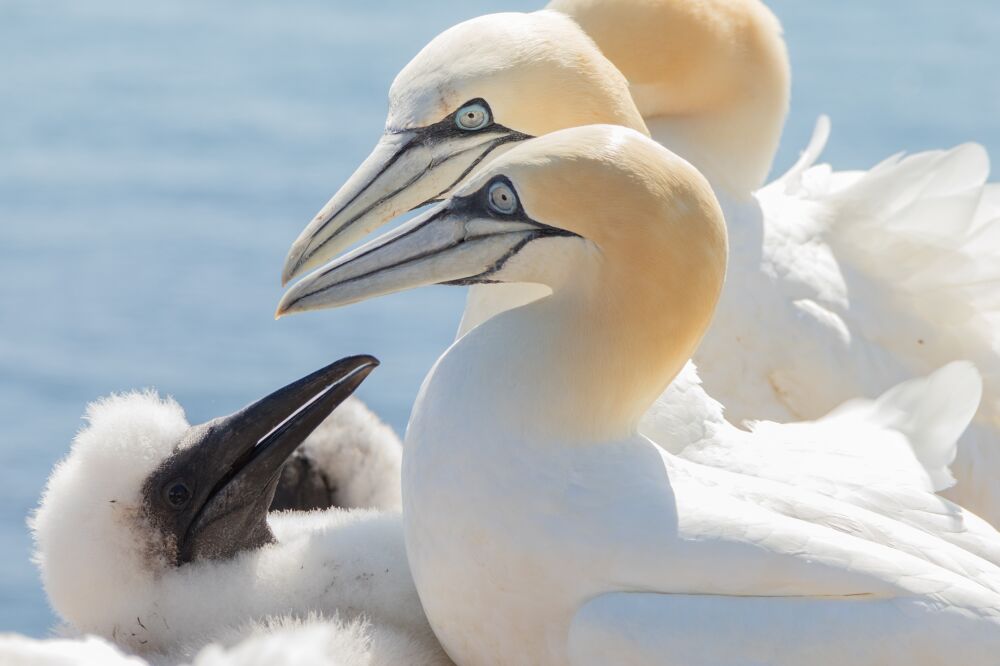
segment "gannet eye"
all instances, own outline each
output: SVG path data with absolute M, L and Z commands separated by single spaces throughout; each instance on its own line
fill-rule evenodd
M 458 110 L 455 117 L 457 126 L 463 130 L 472 131 L 479 130 L 487 126 L 491 121 L 490 111 L 484 103 L 478 102 L 470 102 Z
M 168 503 L 175 508 L 181 508 L 186 505 L 190 498 L 191 494 L 189 488 L 185 483 L 179 481 L 173 483 L 168 486 L 165 492 L 165 496 Z
M 518 203 L 517 196 L 512 187 L 505 182 L 501 181 L 497 181 L 490 185 L 488 193 L 488 201 L 489 205 L 495 212 L 506 215 L 513 213 L 517 209 Z

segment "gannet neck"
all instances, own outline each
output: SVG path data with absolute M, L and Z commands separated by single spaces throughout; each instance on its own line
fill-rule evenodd
M 637 266 L 628 270 L 605 267 L 594 271 L 581 270 L 575 286 L 488 320 L 468 336 L 467 347 L 459 343 L 455 352 L 476 361 L 470 365 L 494 386 L 516 386 L 518 390 L 487 400 L 502 421 L 514 423 L 529 442 L 561 441 L 590 442 L 612 441 L 635 432 L 640 418 L 690 358 L 711 316 L 712 295 L 673 290 L 668 294 L 651 282 L 664 272 L 644 271 L 648 284 Z M 499 339 L 524 341 L 517 346 L 495 344 Z
M 507 405 L 506 419 L 552 435 L 594 439 L 632 430 L 642 414 L 686 362 L 709 324 L 725 277 L 727 245 L 724 217 L 707 180 L 690 164 L 641 133 L 620 126 L 594 125 L 554 132 L 515 147 L 492 162 L 442 204 L 306 277 L 282 296 L 277 315 L 349 304 L 379 295 L 430 284 L 528 283 L 545 285 L 553 295 L 513 311 L 500 325 L 513 329 L 501 334 L 484 324 L 458 342 L 462 358 L 457 375 L 480 405 L 490 404 L 491 419 L 497 418 L 494 402 Z M 477 398 L 486 386 L 502 390 L 495 400 Z M 467 350 L 481 346 L 481 356 Z M 463 390 L 456 400 L 468 399 Z
M 633 432 L 639 419 L 689 359 L 708 326 L 725 277 L 726 235 L 722 214 L 708 184 L 690 165 L 649 140 L 621 129 L 615 138 L 628 148 L 608 151 L 607 160 L 628 161 L 628 166 L 609 169 L 606 160 L 572 162 L 573 179 L 582 186 L 563 196 L 552 194 L 567 175 L 545 165 L 518 179 L 525 204 L 539 219 L 571 227 L 591 242 L 577 245 L 577 251 L 558 255 L 544 242 L 529 245 L 497 276 L 516 275 L 522 266 L 564 264 L 558 275 L 545 280 L 553 294 L 490 320 L 472 332 L 470 364 L 484 368 L 487 374 L 506 373 L 509 383 L 520 388 L 505 403 L 523 428 L 533 424 L 553 435 L 586 441 L 605 440 Z M 563 142 L 585 141 L 590 128 L 562 132 Z M 558 145 L 559 139 L 551 134 L 543 143 Z
M 477 326 L 499 313 L 525 305 L 550 294 L 551 290 L 544 285 L 523 283 L 474 285 L 469 288 L 465 308 L 456 337 L 461 337 Z
M 572 0 L 553 0 L 548 7 L 572 16 L 629 81 L 631 93 L 653 136 L 693 163 L 716 185 L 725 187 L 735 194 L 749 193 L 764 183 L 777 148 L 788 108 L 790 93 L 790 67 L 779 21 L 759 0 Z

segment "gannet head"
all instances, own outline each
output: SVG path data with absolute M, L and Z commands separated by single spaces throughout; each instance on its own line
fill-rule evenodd
M 688 163 L 640 133 L 621 127 L 598 125 L 559 131 L 517 146 L 495 160 L 439 206 L 307 276 L 288 291 L 278 306 L 278 315 L 349 304 L 372 297 L 432 283 L 467 284 L 498 282 L 529 282 L 547 285 L 555 295 L 570 291 L 597 302 L 623 320 L 633 316 L 651 336 L 650 349 L 663 348 L 664 325 L 675 342 L 655 381 L 678 369 L 693 350 L 710 321 L 724 279 L 727 245 L 723 215 L 707 181 Z
M 378 362 L 368 355 L 346 358 L 293 383 L 231 415 L 190 427 L 179 404 L 150 392 L 112 396 L 89 405 L 86 416 L 88 425 L 78 434 L 67 457 L 57 465 L 49 479 L 39 507 L 30 521 L 36 545 L 35 557 L 50 601 L 58 613 L 81 631 L 103 631 L 118 618 L 131 618 L 155 600 L 150 588 L 163 575 L 190 562 L 222 559 L 264 545 L 273 539 L 265 519 L 283 462 L 309 433 L 364 380 Z
M 325 262 L 374 229 L 406 211 L 443 197 L 486 161 L 523 140 L 564 128 L 597 123 L 612 123 L 647 131 L 629 93 L 626 80 L 571 18 L 555 12 L 543 11 L 530 14 L 510 13 L 487 15 L 459 24 L 436 37 L 399 74 L 392 85 L 389 97 L 390 107 L 385 133 L 372 153 L 295 241 L 286 260 L 282 280 L 286 282 Z
M 790 95 L 790 64 L 780 22 L 762 0 L 552 0 L 547 8 L 570 15 L 596 43 L 602 52 L 629 81 L 631 94 L 653 136 L 697 166 L 714 183 L 737 195 L 747 194 L 764 183 L 776 152 L 788 110 Z
M 343 305 L 427 284 L 535 283 L 545 285 L 552 293 L 526 307 L 516 320 L 532 327 L 534 338 L 518 356 L 537 359 L 542 376 L 553 377 L 562 390 L 543 391 L 536 403 L 544 403 L 545 418 L 525 420 L 556 434 L 585 438 L 626 433 L 691 356 L 711 320 L 725 277 L 727 242 L 723 215 L 706 179 L 693 166 L 639 132 L 618 126 L 600 125 L 562 130 L 518 145 L 489 164 L 440 205 L 305 277 L 284 294 L 277 315 Z M 525 406 L 516 401 L 515 413 Z

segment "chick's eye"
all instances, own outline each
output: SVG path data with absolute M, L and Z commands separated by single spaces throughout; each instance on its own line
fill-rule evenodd
M 517 196 L 513 189 L 505 182 L 496 182 L 490 186 L 488 194 L 488 201 L 491 208 L 495 211 L 502 214 L 508 214 L 512 213 L 517 209 L 518 203 Z
M 165 492 L 165 496 L 168 503 L 175 508 L 180 508 L 187 504 L 190 498 L 191 494 L 187 485 L 182 482 L 174 482 L 167 486 Z
M 491 121 L 489 109 L 483 104 L 478 102 L 473 102 L 462 107 L 456 114 L 456 123 L 459 128 L 463 130 L 473 131 L 481 129 L 487 126 Z

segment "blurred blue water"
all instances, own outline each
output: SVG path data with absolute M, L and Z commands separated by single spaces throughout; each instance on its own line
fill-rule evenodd
M 541 3 L 523 0 L 469 0 L 453 3 L 226 0 L 155 3 L 130 0 L 0 0 L 0 545 L 0 629 L 43 635 L 54 621 L 29 558 L 31 544 L 23 524 L 52 465 L 66 450 L 87 401 L 112 391 L 151 385 L 177 397 L 193 422 L 230 411 L 273 388 L 346 353 L 374 352 L 384 363 L 359 393 L 400 431 L 421 378 L 453 335 L 464 294 L 454 287 L 426 289 L 334 311 L 273 321 L 281 264 L 291 240 L 365 155 L 382 128 L 390 79 L 437 32 L 463 19 L 492 11 L 534 9 Z M 1000 9 L 993 0 L 965 0 L 958 5 L 926 0 L 772 1 L 785 26 L 795 71 L 793 111 L 776 169 L 794 161 L 820 111 L 833 114 L 835 135 L 825 156 L 840 168 L 866 167 L 899 150 L 917 150 L 977 140 L 1000 155 Z

